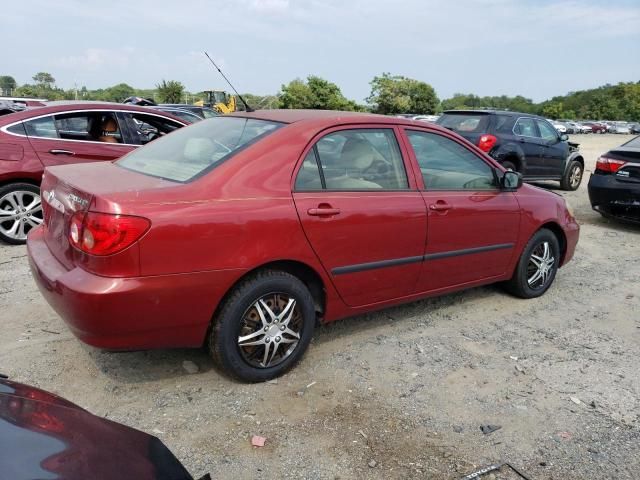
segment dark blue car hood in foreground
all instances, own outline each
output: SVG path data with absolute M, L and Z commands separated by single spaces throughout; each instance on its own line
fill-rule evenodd
M 68 401 L 39 389 L 0 378 L 0 478 L 15 480 L 74 480 L 129 479 L 144 480 L 194 480 L 191 476 L 164 444 L 155 437 L 134 429 L 96 416 Z

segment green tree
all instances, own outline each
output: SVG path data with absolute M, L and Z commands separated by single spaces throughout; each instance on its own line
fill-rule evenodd
M 374 113 L 387 114 L 409 113 L 424 114 L 432 114 L 438 111 L 440 103 L 433 87 L 427 83 L 401 76 L 393 76 L 388 73 L 383 73 L 381 77 L 376 77 L 370 82 L 372 89 L 367 101 Z
M 564 118 L 565 116 L 562 102 L 551 102 L 543 107 L 542 111 L 542 115 L 547 118 L 557 119 Z
M 287 85 L 282 86 L 280 94 L 278 95 L 279 107 L 287 109 L 318 109 L 352 111 L 360 109 L 358 105 L 344 96 L 337 85 L 317 76 L 308 76 L 306 82 L 300 79 L 296 79 L 292 81 Z
M 125 83 L 121 83 L 108 88 L 103 90 L 97 95 L 97 99 L 107 101 L 121 103 L 128 97 L 135 95 L 135 91 L 134 88 Z
M 35 82 L 37 86 L 43 89 L 52 89 L 55 83 L 55 79 L 50 73 L 44 72 L 38 72 L 32 77 Z
M 13 91 L 17 85 L 16 80 L 11 76 L 0 76 L 0 94 L 5 95 L 11 95 Z
M 162 80 L 161 83 L 156 85 L 157 89 L 157 93 L 160 103 L 181 103 L 182 99 L 185 89 L 182 83 L 178 81 L 172 80 L 168 81 Z

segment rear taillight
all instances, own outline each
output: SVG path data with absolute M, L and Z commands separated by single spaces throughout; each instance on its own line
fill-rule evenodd
M 150 221 L 142 217 L 91 212 L 76 212 L 71 219 L 68 236 L 70 244 L 88 254 L 101 256 L 114 254 L 125 249 L 142 237 L 150 227 Z
M 488 153 L 495 145 L 497 141 L 497 137 L 493 135 L 488 134 L 484 134 L 480 136 L 478 143 L 478 147 L 483 151 Z
M 596 165 L 596 170 L 611 173 L 616 173 L 621 167 L 627 163 L 627 162 L 602 156 L 597 159 Z

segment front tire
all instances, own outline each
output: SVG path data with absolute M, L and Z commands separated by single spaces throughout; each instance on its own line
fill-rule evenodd
M 245 280 L 235 287 L 214 319 L 208 343 L 211 354 L 217 365 L 227 374 L 240 380 L 248 382 L 262 382 L 280 376 L 298 362 L 308 347 L 310 342 L 315 324 L 315 308 L 313 299 L 305 284 L 293 275 L 280 271 L 267 270 L 259 273 Z
M 534 234 L 525 247 L 512 277 L 505 285 L 506 289 L 515 296 L 526 299 L 535 298 L 544 294 L 554 281 L 560 263 L 560 251 L 558 239 L 553 232 L 547 229 L 541 229 Z
M 506 160 L 502 162 L 501 161 L 502 166 L 506 169 L 510 169 L 515 172 L 517 172 L 518 171 L 514 162 L 510 160 Z
M 26 183 L 12 183 L 0 187 L 0 240 L 10 244 L 24 244 L 30 230 L 42 224 L 43 220 L 43 214 L 40 194 L 40 190 L 37 186 Z
M 574 191 L 578 189 L 582 181 L 584 168 L 582 164 L 578 160 L 573 160 L 570 164 L 561 180 L 561 189 L 569 191 Z

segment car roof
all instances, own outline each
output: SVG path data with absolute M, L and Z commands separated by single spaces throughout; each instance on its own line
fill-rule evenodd
M 271 110 L 259 110 L 251 112 L 236 112 L 224 116 L 250 118 L 285 123 L 289 124 L 306 121 L 311 121 L 328 124 L 343 123 L 377 123 L 394 124 L 415 125 L 424 126 L 425 122 L 420 122 L 405 118 L 401 118 L 369 113 L 345 111 L 321 110 L 283 109 L 275 109 Z

